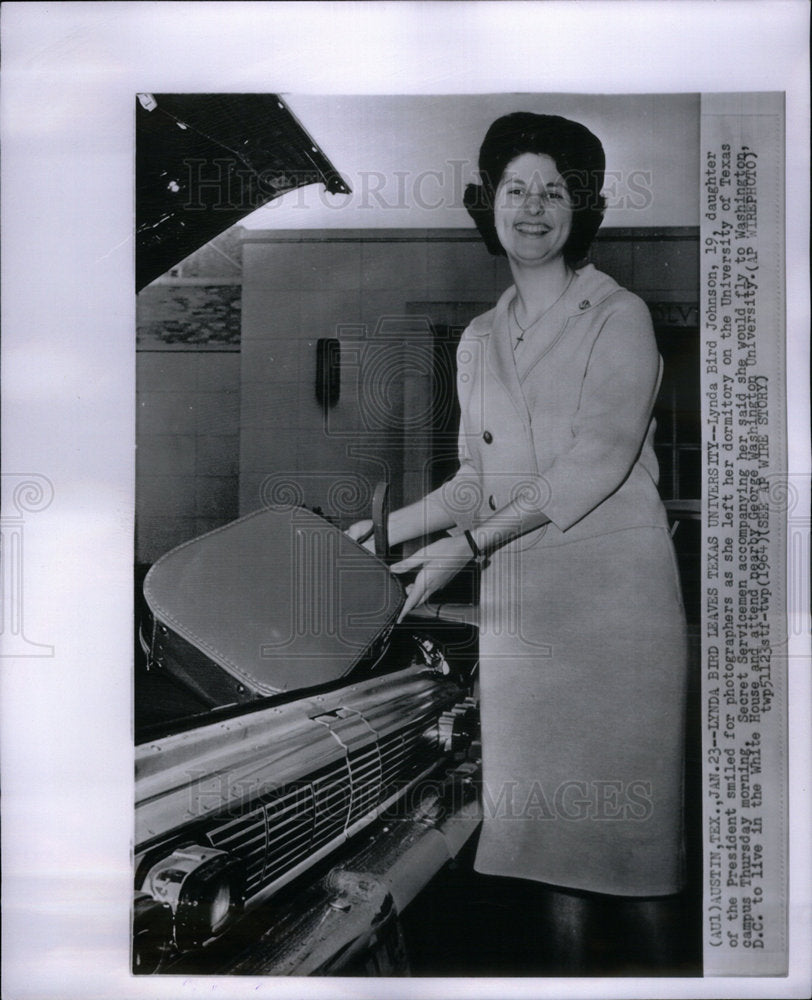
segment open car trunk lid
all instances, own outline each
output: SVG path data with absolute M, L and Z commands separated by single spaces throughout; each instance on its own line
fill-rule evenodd
M 278 95 L 274 94 L 140 94 L 136 103 L 136 290 L 142 289 L 180 261 L 255 210 L 295 188 L 321 182 L 329 193 L 349 193 L 350 189 L 329 160 Z

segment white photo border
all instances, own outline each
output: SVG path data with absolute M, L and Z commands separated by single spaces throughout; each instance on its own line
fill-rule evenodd
M 379 981 L 134 978 L 128 975 L 132 769 L 130 694 L 134 456 L 133 96 L 136 92 L 469 93 L 521 92 L 618 93 L 781 91 L 787 94 L 787 283 L 789 472 L 808 475 L 808 245 L 809 187 L 808 5 L 802 0 L 682 0 L 601 0 L 579 3 L 155 3 L 18 3 L 2 7 L 3 435 L 3 471 L 43 476 L 55 491 L 26 536 L 26 634 L 54 651 L 40 658 L 4 658 L 0 668 L 0 757 L 3 773 L 3 978 L 9 998 L 107 998 L 380 995 Z M 790 974 L 786 979 L 488 980 L 389 980 L 387 996 L 746 997 L 808 996 L 810 980 L 810 843 L 809 660 L 804 640 L 796 640 L 789 699 L 791 835 Z

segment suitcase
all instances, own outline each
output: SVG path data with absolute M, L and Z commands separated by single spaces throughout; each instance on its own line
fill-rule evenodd
M 400 582 L 379 559 L 320 516 L 304 508 L 259 510 L 173 549 L 154 564 L 144 580 L 144 595 L 149 611 L 145 640 L 149 669 L 164 669 L 209 705 L 218 706 L 327 685 L 348 675 L 359 663 L 381 657 L 406 595 Z

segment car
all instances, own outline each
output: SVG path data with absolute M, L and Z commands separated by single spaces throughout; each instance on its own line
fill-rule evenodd
M 134 973 L 254 972 L 307 974 L 342 972 L 371 960 L 377 971 L 404 969 L 398 954 L 397 916 L 479 825 L 477 712 L 475 689 L 477 630 L 465 617 L 424 611 L 397 622 L 405 592 L 385 564 L 319 514 L 302 506 L 267 505 L 174 548 L 156 561 L 137 590 L 138 624 L 134 694 L 135 808 L 133 865 L 132 962 Z M 136 289 L 144 288 L 256 208 L 297 187 L 318 182 L 329 192 L 348 193 L 347 183 L 277 94 L 138 94 L 136 104 Z M 221 188 L 191 169 L 196 164 L 217 164 Z
M 135 793 L 133 967 L 135 973 L 218 970 L 253 961 L 261 938 L 262 971 L 335 972 L 381 935 L 373 919 L 362 918 L 346 948 L 347 917 L 337 896 L 358 894 L 358 870 L 352 853 L 367 852 L 362 874 L 388 908 L 393 917 L 473 833 L 477 826 L 478 716 L 474 692 L 476 627 L 462 622 L 416 614 L 396 623 L 405 596 L 400 582 L 381 561 L 318 514 L 298 508 L 259 510 L 176 548 L 155 563 L 146 576 L 135 694 Z M 324 910 L 336 926 L 333 936 L 300 929 L 314 908 Z M 267 936 L 280 921 L 279 909 L 267 906 L 287 888 L 285 927 Z M 370 847 L 378 854 L 378 877 L 371 876 Z M 258 931 L 257 910 L 268 916 Z

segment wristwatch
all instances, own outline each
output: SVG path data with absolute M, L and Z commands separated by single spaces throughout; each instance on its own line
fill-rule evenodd
M 486 564 L 487 560 L 486 554 L 482 552 L 472 534 L 470 530 L 465 530 L 463 533 L 470 547 L 473 554 L 474 562 L 480 567 Z

